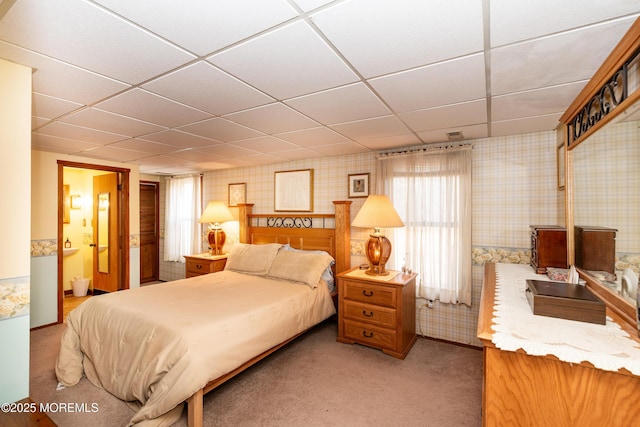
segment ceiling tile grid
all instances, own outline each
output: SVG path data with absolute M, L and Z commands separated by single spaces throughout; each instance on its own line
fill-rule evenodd
M 526 3 L 507 0 L 459 0 L 444 2 L 413 0 L 218 0 L 195 0 L 180 4 L 167 0 L 16 0 L 0 19 L 0 58 L 33 68 L 33 149 L 139 164 L 142 173 L 176 174 L 388 149 L 447 141 L 447 132 L 462 132 L 465 140 L 553 130 L 558 119 L 640 13 L 640 4 L 626 0 L 541 0 Z

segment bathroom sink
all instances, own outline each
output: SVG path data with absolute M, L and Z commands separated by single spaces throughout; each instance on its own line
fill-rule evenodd
M 76 253 L 79 249 L 80 248 L 64 248 L 63 251 L 63 255 L 66 256 L 72 255 Z

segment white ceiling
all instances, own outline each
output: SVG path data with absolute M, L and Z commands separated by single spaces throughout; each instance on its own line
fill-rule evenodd
M 448 132 L 459 131 L 468 139 L 552 130 L 568 106 L 640 13 L 640 3 L 627 0 L 343 0 L 189 0 L 182 2 L 164 0 L 2 0 L 0 12 L 0 57 L 33 67 L 33 149 L 139 164 L 141 172 L 175 174 L 346 154 L 446 141 Z

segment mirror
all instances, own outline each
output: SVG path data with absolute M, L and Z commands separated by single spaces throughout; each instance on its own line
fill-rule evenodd
M 97 226 L 98 230 L 96 243 L 98 252 L 98 271 L 102 273 L 109 273 L 109 232 L 110 220 L 109 215 L 110 193 L 98 193 L 98 211 Z
M 615 234 L 615 279 L 596 270 L 584 271 L 632 305 L 636 304 L 635 294 L 622 293 L 621 275 L 627 267 L 634 271 L 637 278 L 640 273 L 640 185 L 640 118 L 634 107 L 630 107 L 616 118 L 573 149 L 573 176 L 574 180 L 573 193 L 573 214 L 575 226 L 603 227 L 617 230 Z M 588 268 L 584 264 L 586 260 L 580 260 L 579 248 L 576 243 L 576 266 Z

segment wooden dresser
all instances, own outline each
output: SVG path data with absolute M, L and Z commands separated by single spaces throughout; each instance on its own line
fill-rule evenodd
M 338 334 L 337 341 L 349 344 L 357 343 L 377 348 L 390 355 L 399 358 L 404 359 L 416 340 L 415 325 L 415 288 L 416 274 L 406 275 L 392 271 L 389 276 L 378 278 L 366 275 L 363 271 L 356 268 L 337 275 L 338 287 Z
M 531 234 L 531 265 L 537 274 L 546 274 L 546 267 L 567 268 L 567 254 L 566 229 L 559 226 L 537 225 L 530 226 Z
M 541 356 L 529 354 L 521 349 L 514 351 L 500 350 L 493 342 L 493 325 L 496 285 L 496 264 L 485 264 L 484 276 L 478 323 L 477 336 L 483 342 L 484 364 L 482 408 L 482 426 L 627 426 L 640 424 L 640 406 L 634 396 L 640 396 L 640 378 L 623 369 L 615 372 L 596 368 L 591 363 L 570 363 L 549 355 Z M 637 332 L 630 328 L 617 316 L 607 309 L 607 314 L 637 341 Z
M 186 278 L 192 277 L 215 272 L 224 270 L 225 264 L 226 266 L 227 255 L 211 255 L 207 253 L 202 254 L 185 256 L 186 264 Z

